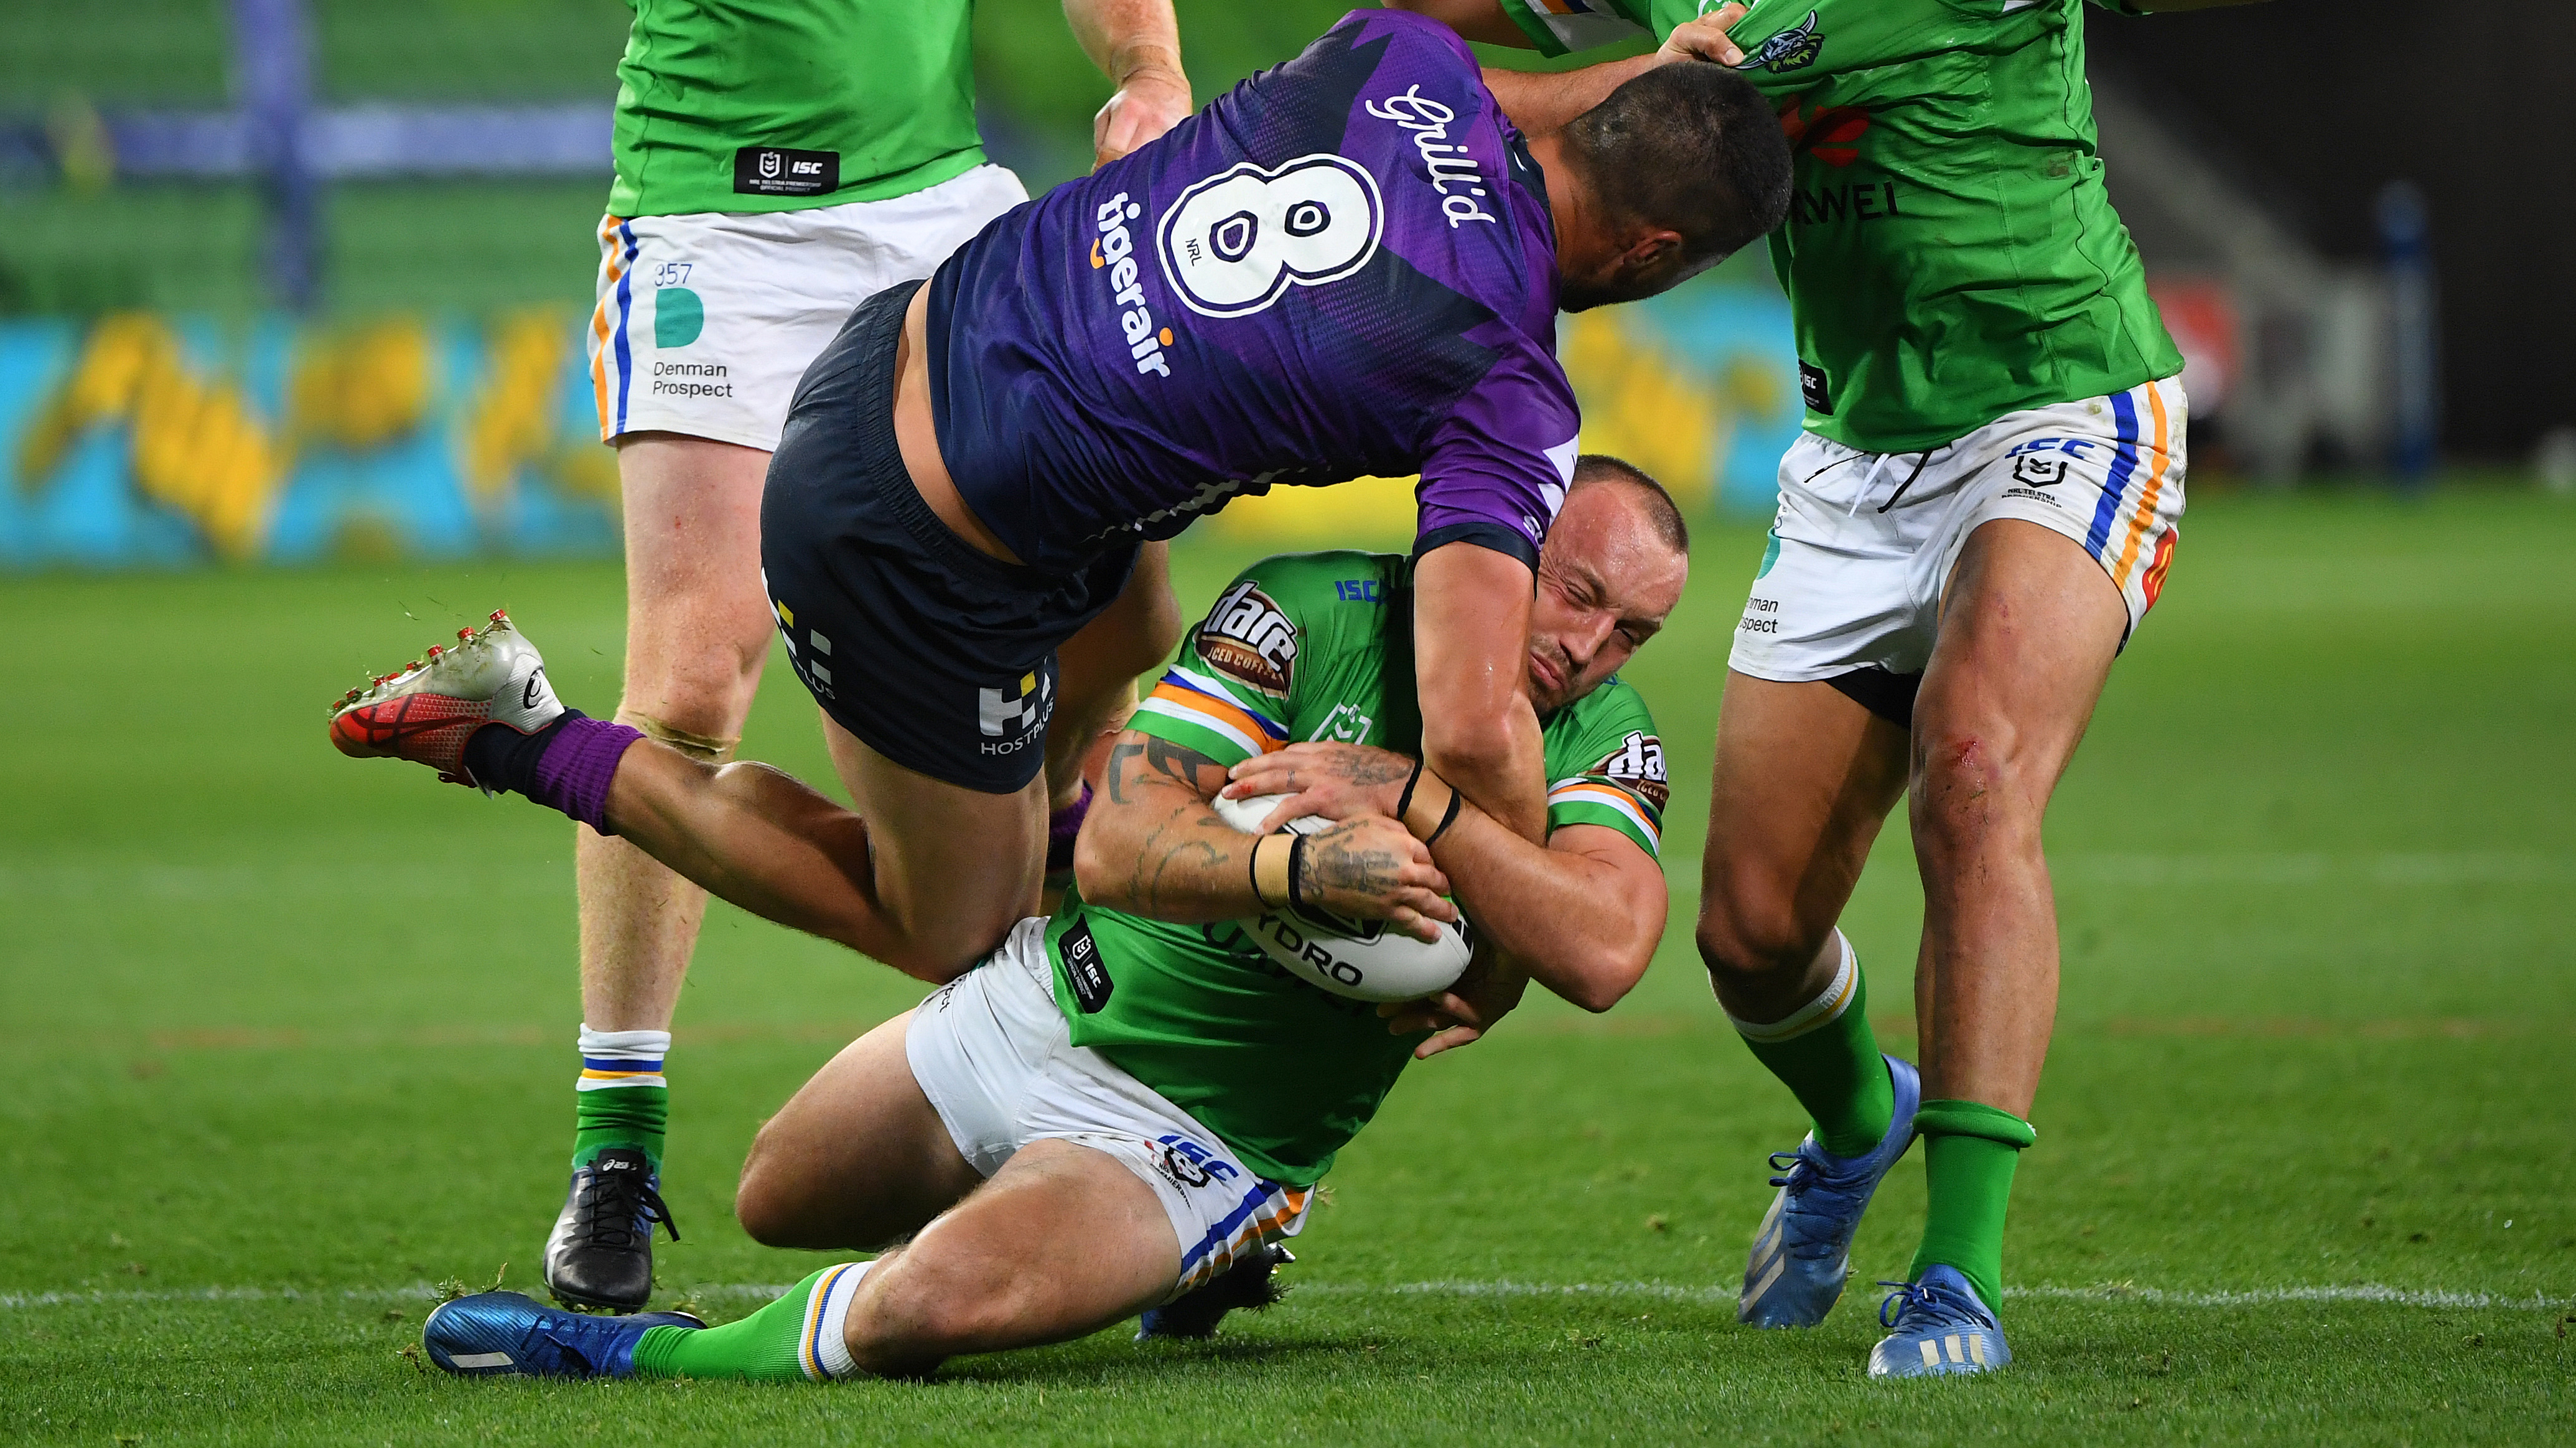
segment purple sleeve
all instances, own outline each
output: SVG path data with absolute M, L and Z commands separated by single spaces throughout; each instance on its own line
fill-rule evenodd
M 1526 342 L 1508 353 L 1460 399 L 1433 434 L 1418 490 L 1417 558 L 1447 543 L 1465 541 L 1514 556 L 1535 570 L 1539 548 L 1571 484 L 1580 418 L 1569 384 L 1551 355 Z

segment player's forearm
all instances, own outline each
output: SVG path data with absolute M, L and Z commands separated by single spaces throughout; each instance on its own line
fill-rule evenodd
M 1452 881 L 1456 898 L 1481 935 L 1556 995 L 1589 1011 L 1607 1011 L 1640 979 L 1662 935 L 1668 902 L 1659 872 L 1629 872 L 1608 861 L 1573 849 L 1537 847 L 1471 807 L 1464 810 L 1433 847 L 1433 857 Z
M 1545 838 L 1545 768 L 1539 728 L 1527 694 L 1528 624 L 1533 576 L 1528 566 L 1512 555 L 1463 541 L 1435 548 L 1417 563 L 1414 574 L 1416 682 L 1424 760 L 1431 769 L 1485 812 L 1535 844 Z
M 1183 75 L 1177 22 L 1170 0 L 1064 0 L 1065 18 L 1085 53 L 1115 85 L 1122 86 L 1138 72 L 1150 68 L 1162 68 L 1176 77 Z
M 1207 801 L 1224 780 L 1224 768 L 1193 752 L 1130 730 L 1113 748 L 1104 773 L 1104 794 L 1096 800 L 1075 847 L 1075 879 L 1085 901 L 1151 918 L 1179 923 L 1205 923 L 1256 915 L 1266 905 L 1256 894 L 1250 854 L 1259 842 L 1223 822 Z M 1270 846 L 1271 900 L 1284 899 L 1285 840 Z
M 1555 132 L 1608 97 L 1621 83 L 1661 62 L 1651 54 L 1555 73 L 1525 72 L 1490 69 L 1482 71 L 1484 82 L 1507 117 L 1523 132 L 1535 135 Z
M 1503 822 L 1533 848 L 1545 835 L 1545 764 L 1539 727 L 1527 698 L 1515 692 L 1482 714 L 1451 713 L 1445 723 L 1435 725 L 1431 702 L 1425 700 L 1423 749 L 1426 767 L 1447 781 L 1486 816 Z

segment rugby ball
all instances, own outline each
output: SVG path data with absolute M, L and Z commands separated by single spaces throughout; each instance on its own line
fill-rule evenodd
M 1441 923 L 1438 941 L 1424 942 L 1381 921 L 1356 919 L 1309 904 L 1301 909 L 1282 906 L 1242 925 L 1271 960 L 1301 979 L 1332 994 L 1373 1002 L 1412 1000 L 1445 990 L 1463 974 L 1473 954 L 1473 934 L 1463 918 L 1457 923 Z M 1286 794 L 1240 799 L 1217 798 L 1213 803 L 1221 819 L 1234 828 L 1252 834 Z M 1309 835 L 1331 828 L 1335 822 L 1320 815 L 1290 820 L 1281 832 Z

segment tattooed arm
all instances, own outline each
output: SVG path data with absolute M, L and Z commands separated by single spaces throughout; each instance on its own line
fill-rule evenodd
M 1227 825 L 1207 803 L 1227 782 L 1226 768 L 1192 749 L 1130 729 L 1113 746 L 1104 773 L 1104 790 L 1094 801 L 1076 846 L 1075 869 L 1083 899 L 1157 920 L 1192 923 L 1249 917 L 1286 901 L 1292 841 L 1286 836 L 1249 836 Z M 1306 899 L 1345 914 L 1387 921 L 1426 940 L 1437 934 L 1433 921 L 1455 920 L 1455 909 L 1441 897 L 1449 887 L 1425 848 L 1400 824 L 1382 816 L 1360 816 L 1309 837 L 1298 855 L 1298 891 Z
M 1667 886 L 1658 862 L 1619 830 L 1576 823 L 1552 831 L 1543 846 L 1525 841 L 1464 798 L 1445 832 L 1437 828 L 1448 812 L 1449 788 L 1429 772 L 1410 800 L 1406 822 L 1417 837 L 1439 832 L 1435 861 L 1450 876 L 1481 937 L 1552 992 L 1589 1011 L 1607 1011 L 1639 981 L 1662 937 L 1668 910 Z M 1235 765 L 1228 793 L 1237 798 L 1286 794 L 1273 817 L 1318 814 L 1337 819 L 1397 811 L 1413 761 L 1375 747 L 1309 741 Z

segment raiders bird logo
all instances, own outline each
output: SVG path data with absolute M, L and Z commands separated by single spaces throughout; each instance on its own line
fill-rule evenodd
M 1817 33 L 1818 13 L 1812 9 L 1809 16 L 1798 26 L 1777 33 L 1767 39 L 1736 68 L 1740 70 L 1766 69 L 1777 75 L 1810 66 L 1819 58 L 1824 38 Z

